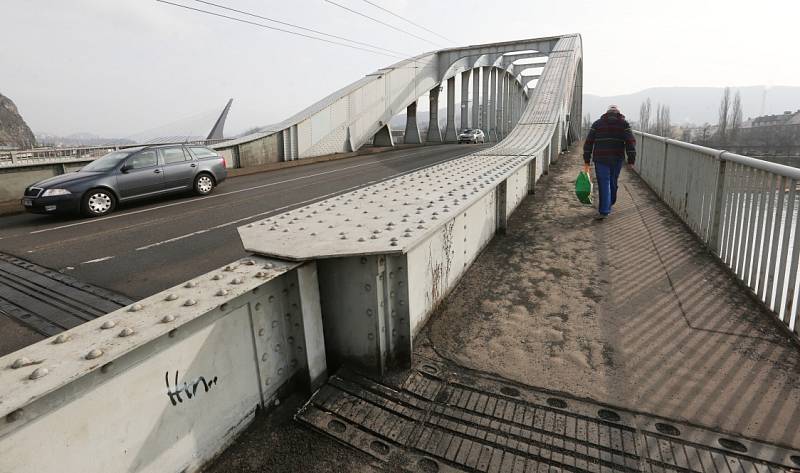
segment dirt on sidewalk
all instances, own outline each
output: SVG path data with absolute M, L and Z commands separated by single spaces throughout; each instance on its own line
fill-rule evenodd
M 593 221 L 596 209 L 580 204 L 574 194 L 574 183 L 581 161 L 577 147 L 552 165 L 550 175 L 538 184 L 535 198 L 525 200 L 509 221 L 508 235 L 495 237 L 415 342 L 415 353 L 446 358 L 468 369 L 490 373 L 521 383 L 797 448 L 800 441 L 800 354 L 796 345 L 775 322 L 773 316 L 741 289 L 729 273 L 635 175 L 626 169 L 621 177 L 618 200 L 608 221 Z

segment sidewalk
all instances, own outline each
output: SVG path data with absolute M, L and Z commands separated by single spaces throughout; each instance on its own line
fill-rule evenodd
M 611 217 L 603 222 L 592 221 L 593 210 L 579 204 L 573 193 L 573 182 L 581 161 L 577 147 L 552 167 L 549 181 L 537 188 L 537 196 L 524 202 L 510 220 L 508 235 L 495 238 L 417 340 L 417 355 L 437 354 L 466 368 L 495 374 L 526 385 L 564 393 L 790 447 L 800 446 L 800 351 L 757 302 L 746 294 L 722 265 L 713 258 L 637 176 L 623 170 L 618 199 Z
M 619 451 L 568 437 L 575 421 L 563 416 L 552 417 L 540 430 L 520 432 L 518 423 L 480 424 L 500 427 L 492 433 L 481 432 L 481 426 L 464 424 L 483 415 L 468 409 L 479 409 L 487 396 L 526 397 L 527 409 L 552 410 L 547 392 L 569 401 L 570 409 L 578 411 L 578 425 L 590 424 L 599 403 L 621 413 L 630 430 L 651 435 L 640 420 L 650 415 L 795 449 L 800 445 L 800 351 L 756 301 L 743 292 L 729 274 L 637 177 L 624 170 L 618 204 L 606 222 L 593 222 L 593 209 L 579 204 L 573 193 L 580 161 L 578 145 L 551 167 L 550 174 L 537 184 L 536 196 L 525 200 L 509 221 L 508 234 L 495 237 L 415 340 L 415 367 L 382 380 L 391 390 L 371 382 L 339 372 L 315 397 L 321 405 L 337 386 L 352 394 L 367 388 L 365 399 L 350 398 L 354 411 L 369 405 L 381 414 L 369 414 L 358 432 L 373 439 L 388 412 L 375 406 L 395 405 L 400 413 L 413 406 L 426 414 L 418 431 L 421 446 L 415 450 L 390 442 L 391 449 L 420 454 L 420 448 L 438 449 L 440 438 L 429 437 L 431 412 L 459 411 L 443 424 L 471 436 L 473 448 L 461 448 L 480 465 L 489 465 L 488 454 L 505 448 L 504 464 L 488 471 L 511 471 L 524 463 L 504 465 L 506 459 L 529 457 L 528 464 L 564 461 L 574 451 L 578 458 L 595 453 L 617 459 Z M 346 447 L 290 418 L 302 404 L 296 395 L 270 414 L 261 417 L 207 470 L 211 472 L 278 471 L 401 471 L 393 452 L 382 466 L 374 464 L 381 450 Z M 522 448 L 524 436 L 545 437 L 558 428 L 567 430 L 538 443 L 543 452 L 550 441 L 558 443 L 553 457 Z M 477 406 L 464 403 L 453 392 L 474 389 L 481 397 Z M 479 443 L 516 430 L 514 444 L 493 440 L 492 447 Z M 452 379 L 443 384 L 427 371 L 433 365 Z M 582 414 L 576 398 L 584 398 L 588 407 Z M 380 391 L 395 399 L 394 404 L 376 396 Z M 430 384 L 416 382 L 426 376 Z M 641 458 L 630 452 L 628 460 Z M 613 420 L 599 426 L 616 425 Z

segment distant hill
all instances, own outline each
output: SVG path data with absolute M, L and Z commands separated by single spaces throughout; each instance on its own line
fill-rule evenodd
M 616 104 L 631 121 L 637 121 L 640 104 L 648 98 L 651 98 L 653 112 L 658 102 L 669 106 L 672 122 L 678 124 L 687 123 L 702 124 L 707 122 L 711 124 L 717 124 L 719 102 L 723 92 L 723 87 L 656 87 L 631 94 L 605 97 L 585 93 L 583 100 L 583 114 L 590 114 L 593 120 L 598 118 L 610 104 Z M 784 86 L 771 87 L 759 86 L 731 87 L 732 93 L 739 89 L 741 94 L 744 119 L 766 114 L 780 114 L 786 111 L 795 111 L 800 109 L 800 87 Z
M 34 135 L 29 127 L 19 113 L 17 108 L 12 100 L 0 94 L 0 147 L 21 148 L 30 148 L 34 146 L 36 142 Z

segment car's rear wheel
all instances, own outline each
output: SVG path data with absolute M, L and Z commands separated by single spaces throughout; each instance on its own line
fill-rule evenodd
M 194 190 L 196 194 L 201 195 L 206 195 L 212 192 L 215 186 L 215 182 L 212 176 L 206 173 L 203 173 L 198 175 L 195 179 L 194 184 Z
M 110 191 L 103 189 L 92 189 L 85 194 L 82 203 L 82 213 L 89 217 L 97 217 L 106 215 L 110 213 L 114 210 L 116 203 L 115 197 Z

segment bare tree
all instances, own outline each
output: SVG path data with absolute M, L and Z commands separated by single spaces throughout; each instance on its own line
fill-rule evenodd
M 711 136 L 711 125 L 707 122 L 702 125 L 701 130 L 699 136 L 700 140 L 700 144 L 704 145 L 708 145 L 709 140 Z
M 588 131 L 591 127 L 592 123 L 591 114 L 587 114 L 583 116 L 583 120 L 582 127 L 584 132 L 588 132 Z
M 655 127 L 653 132 L 657 135 L 667 137 L 671 137 L 671 124 L 670 111 L 669 106 L 660 104 L 657 105 L 656 120 Z
M 727 121 L 728 131 L 728 135 L 731 142 L 735 141 L 741 127 L 742 121 L 742 109 L 740 93 L 737 89 L 729 114 L 729 117 Z
M 725 87 L 722 98 L 720 102 L 718 120 L 718 130 L 717 128 L 718 144 L 723 147 L 727 141 L 728 128 L 729 124 L 730 104 L 730 87 Z
M 651 101 L 649 98 L 644 102 L 640 105 L 639 122 L 639 127 L 640 131 L 645 132 L 651 132 L 651 126 L 650 122 L 651 116 Z

